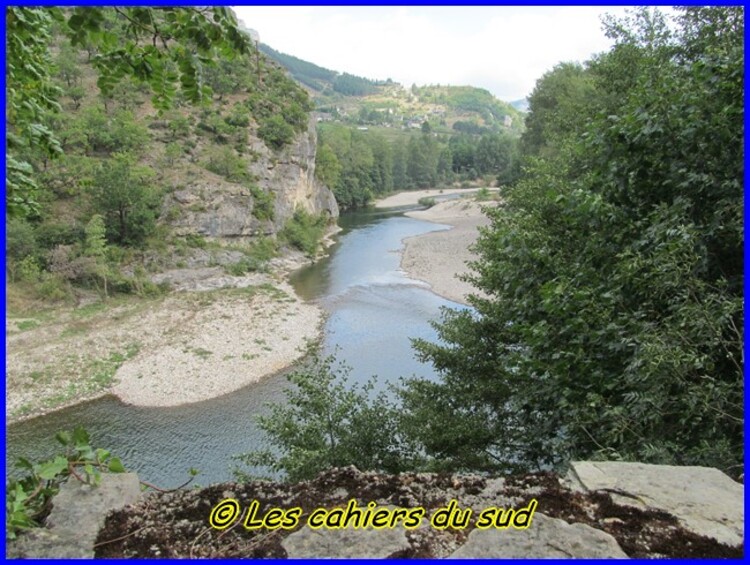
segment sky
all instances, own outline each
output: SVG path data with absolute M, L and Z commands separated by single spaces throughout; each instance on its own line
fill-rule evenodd
M 485 88 L 502 100 L 511 101 L 529 96 L 538 78 L 561 61 L 585 61 L 594 54 L 607 50 L 611 44 L 602 31 L 600 16 L 606 13 L 621 16 L 625 14 L 625 7 L 565 6 L 532 7 L 494 6 L 430 6 L 358 6 L 241 6 L 233 8 L 246 26 L 259 32 L 261 42 L 277 50 L 330 69 L 375 79 L 392 79 L 406 86 L 432 84 L 469 85 Z

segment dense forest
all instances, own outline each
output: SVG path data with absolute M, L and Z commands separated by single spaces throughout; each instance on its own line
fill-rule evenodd
M 744 455 L 743 343 L 744 9 L 691 7 L 681 9 L 671 25 L 658 10 L 639 8 L 624 20 L 607 19 L 605 29 L 615 46 L 582 64 L 562 62 L 539 79 L 530 98 L 530 113 L 520 147 L 521 175 L 501 191 L 504 205 L 487 211 L 492 223 L 480 233 L 472 283 L 485 294 L 469 297 L 473 309 L 446 310 L 436 326 L 442 342 L 414 341 L 416 353 L 440 372 L 440 382 L 409 379 L 397 391 L 397 401 L 346 388 L 342 371 L 331 358 L 293 376 L 292 402 L 260 421 L 277 450 L 247 456 L 244 461 L 284 471 L 293 479 L 312 477 L 320 468 L 356 464 L 359 468 L 502 471 L 553 467 L 570 460 L 586 458 L 718 467 L 733 476 L 742 474 Z M 324 131 L 322 138 L 339 161 L 341 176 L 378 178 L 370 157 L 383 149 L 342 132 Z M 431 149 L 432 160 L 440 160 L 439 142 L 417 135 L 402 152 Z M 344 153 L 344 145 L 363 149 Z
M 507 134 L 487 132 L 483 135 L 459 134 L 448 136 L 433 134 L 428 123 L 424 123 L 419 133 L 404 133 L 388 138 L 376 131 L 364 131 L 338 124 L 322 124 L 319 128 L 319 148 L 316 159 L 316 175 L 331 188 L 343 209 L 365 206 L 371 199 L 395 190 L 421 189 L 448 185 L 457 181 L 464 182 L 484 178 L 491 183 L 497 182 L 503 184 L 511 182 L 519 172 L 519 161 L 517 156 L 518 138 Z
M 380 82 L 347 73 L 339 73 L 319 66 L 315 64 L 284 53 L 279 52 L 264 44 L 260 44 L 259 49 L 273 60 L 277 61 L 287 69 L 293 78 L 304 85 L 316 90 L 329 93 L 335 92 L 345 96 L 363 96 L 377 92 L 377 86 Z

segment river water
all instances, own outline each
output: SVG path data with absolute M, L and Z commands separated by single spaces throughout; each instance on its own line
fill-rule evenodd
M 440 307 L 463 308 L 432 293 L 425 284 L 408 278 L 399 268 L 402 239 L 448 227 L 405 217 L 399 212 L 368 211 L 342 215 L 339 222 L 343 229 L 328 257 L 293 274 L 290 281 L 303 299 L 317 300 L 328 313 L 323 344 L 324 354 L 336 353 L 336 358 L 351 367 L 350 381 L 364 384 L 373 374 L 378 376 L 376 390 L 382 390 L 403 376 L 435 377 L 432 367 L 416 361 L 409 338 L 438 339 L 429 321 L 439 318 Z M 127 469 L 137 471 L 142 479 L 166 488 L 176 487 L 187 479 L 187 469 L 196 468 L 200 473 L 196 482 L 202 485 L 232 480 L 233 455 L 263 447 L 263 438 L 254 421 L 254 415 L 266 413 L 266 402 L 284 402 L 285 374 L 278 374 L 219 398 L 175 408 L 140 408 L 124 404 L 114 397 L 109 396 L 9 426 L 7 432 L 6 462 L 8 469 L 18 456 L 33 458 L 48 457 L 60 450 L 53 438 L 57 431 L 82 425 L 90 432 L 93 446 L 106 448 L 121 457 Z

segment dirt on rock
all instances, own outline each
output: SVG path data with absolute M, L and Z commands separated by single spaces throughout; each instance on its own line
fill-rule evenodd
M 372 502 L 402 508 L 424 507 L 428 516 L 454 499 L 461 508 L 473 508 L 472 518 L 467 528 L 438 530 L 431 527 L 420 527 L 405 533 L 410 547 L 389 556 L 402 558 L 447 557 L 465 542 L 480 511 L 490 506 L 521 508 L 535 498 L 538 502 L 537 512 L 572 523 L 582 523 L 611 534 L 628 556 L 636 558 L 668 557 L 675 558 L 737 558 L 743 555 L 743 547 L 731 547 L 683 529 L 675 517 L 667 513 L 617 505 L 606 492 L 583 493 L 571 491 L 554 473 L 536 473 L 507 477 L 413 473 L 393 475 L 359 471 L 353 467 L 325 471 L 313 480 L 294 484 L 260 481 L 214 485 L 208 488 L 149 494 L 138 504 L 110 514 L 98 536 L 95 549 L 97 557 L 223 558 L 228 557 L 260 557 L 287 558 L 287 553 L 282 544 L 285 538 L 306 525 L 306 518 L 317 508 L 342 508 L 353 498 L 361 508 Z M 247 508 L 254 499 L 259 502 L 259 516 L 274 508 L 289 509 L 300 506 L 303 516 L 291 530 L 246 529 L 243 524 Z M 209 515 L 218 504 L 227 499 L 235 499 L 243 510 L 223 530 L 216 530 L 209 525 Z

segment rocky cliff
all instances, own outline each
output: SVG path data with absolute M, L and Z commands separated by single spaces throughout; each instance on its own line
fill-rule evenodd
M 298 207 L 314 215 L 324 214 L 329 218 L 338 218 L 339 210 L 332 191 L 315 178 L 315 161 L 317 145 L 317 138 L 314 119 L 310 117 L 307 131 L 296 136 L 293 142 L 278 150 L 270 149 L 260 138 L 250 135 L 246 152 L 251 156 L 248 167 L 253 183 L 265 194 L 270 196 L 273 206 L 273 218 L 264 218 L 254 213 L 259 199 L 243 184 L 229 182 L 219 176 L 203 171 L 200 176 L 192 178 L 181 188 L 168 195 L 164 202 L 162 216 L 173 227 L 175 234 L 183 236 L 191 235 L 234 240 L 274 234 L 281 229 Z

